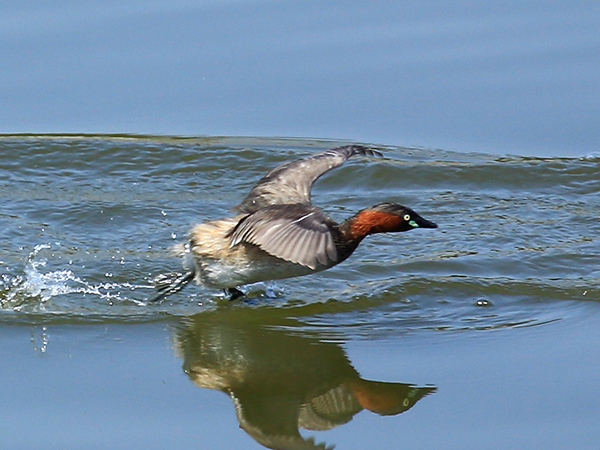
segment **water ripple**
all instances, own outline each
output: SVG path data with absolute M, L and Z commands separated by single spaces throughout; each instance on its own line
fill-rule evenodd
M 4 136 L 0 138 L 0 192 L 4 198 L 0 211 L 0 237 L 6 245 L 0 264 L 0 322 L 89 321 L 142 321 L 185 316 L 207 309 L 240 307 L 304 317 L 308 327 L 322 327 L 357 335 L 400 330 L 455 330 L 529 326 L 569 317 L 582 301 L 598 301 L 600 272 L 596 238 L 600 233 L 597 212 L 600 208 L 600 165 L 596 154 L 581 158 L 534 158 L 455 153 L 446 151 L 375 146 L 385 154 L 379 159 L 359 158 L 322 178 L 315 186 L 313 200 L 339 221 L 365 206 L 387 200 L 409 205 L 441 226 L 434 233 L 417 231 L 400 235 L 379 235 L 368 238 L 349 261 L 323 274 L 248 287 L 248 302 L 232 306 L 217 292 L 194 286 L 159 305 L 146 305 L 154 275 L 179 269 L 181 263 L 169 255 L 169 246 L 185 237 L 192 223 L 225 216 L 256 180 L 276 164 L 344 143 L 330 141 L 254 138 L 189 138 L 138 136 Z

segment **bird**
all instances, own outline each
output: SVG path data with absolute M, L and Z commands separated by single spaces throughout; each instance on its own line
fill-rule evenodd
M 190 232 L 188 241 L 176 247 L 176 253 L 184 258 L 184 271 L 159 275 L 154 280 L 155 292 L 147 301 L 155 302 L 182 289 L 192 281 L 210 288 L 221 289 L 232 301 L 244 295 L 237 287 L 258 282 L 302 276 L 326 270 L 344 261 L 351 255 L 366 236 L 377 233 L 404 232 L 419 228 L 437 228 L 437 224 L 424 218 L 408 207 L 393 202 L 384 202 L 368 207 L 339 223 L 311 203 L 311 189 L 316 180 L 329 171 L 339 166 L 355 155 L 382 157 L 381 152 L 362 145 L 346 145 L 326 150 L 305 158 L 284 163 L 267 172 L 252 188 L 246 197 L 234 208 L 236 215 L 195 225 Z

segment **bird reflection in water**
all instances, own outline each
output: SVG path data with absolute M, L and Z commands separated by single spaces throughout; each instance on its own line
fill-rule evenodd
M 226 392 L 233 401 L 240 426 L 256 441 L 268 448 L 301 450 L 334 448 L 301 436 L 299 428 L 311 430 L 327 430 L 350 421 L 355 414 L 365 409 L 381 415 L 395 415 L 406 411 L 426 395 L 437 390 L 432 386 L 420 387 L 404 383 L 382 382 L 362 379 L 347 357 L 342 347 L 338 343 L 322 341 L 315 333 L 305 332 L 301 334 L 288 331 L 299 324 L 292 318 L 282 318 L 267 320 L 259 315 L 260 311 L 234 309 L 201 313 L 191 318 L 177 333 L 177 349 L 184 361 L 183 369 L 197 386 Z

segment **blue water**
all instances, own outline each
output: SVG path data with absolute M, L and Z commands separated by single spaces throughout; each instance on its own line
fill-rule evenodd
M 599 278 L 598 216 L 600 118 L 600 5 L 591 1 L 459 2 L 167 1 L 25 1 L 0 4 L 0 396 L 0 449 L 150 449 L 311 448 L 596 449 L 598 445 Z M 171 244 L 183 241 L 192 223 L 226 216 L 257 179 L 276 164 L 353 141 L 375 146 L 384 153 L 384 158 L 357 158 L 319 181 L 312 199 L 338 221 L 366 206 L 385 200 L 405 203 L 440 225 L 440 229 L 372 237 L 343 265 L 314 276 L 248 287 L 246 300 L 231 304 L 218 292 L 194 285 L 156 305 L 146 304 L 154 275 L 182 267 L 169 253 Z
M 600 151 L 599 104 L 600 5 L 593 1 L 384 2 L 330 1 L 273 2 L 265 1 L 196 1 L 42 2 L 33 0 L 0 5 L 0 99 L 0 132 L 138 133 L 180 135 L 286 136 L 356 140 L 391 145 L 537 156 L 578 156 Z

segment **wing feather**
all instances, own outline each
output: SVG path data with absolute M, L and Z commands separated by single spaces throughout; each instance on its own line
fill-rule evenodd
M 274 205 L 267 207 L 248 215 L 240 221 L 230 234 L 230 247 L 244 243 L 256 245 L 273 256 L 314 269 L 337 262 L 338 258 L 332 231 L 334 222 L 322 211 L 312 206 L 300 204 Z
M 325 247 L 326 255 L 327 258 L 335 258 L 337 261 L 337 252 L 333 238 L 334 237 L 330 234 L 324 236 L 324 237 L 326 241 L 324 247 Z
M 310 193 L 313 183 L 326 172 L 341 165 L 348 159 L 355 155 L 381 156 L 381 152 L 359 145 L 348 145 L 327 150 L 307 158 L 285 163 L 273 169 L 257 182 L 245 199 L 235 208 L 244 213 L 252 213 L 271 205 L 282 204 L 305 204 L 310 205 Z

